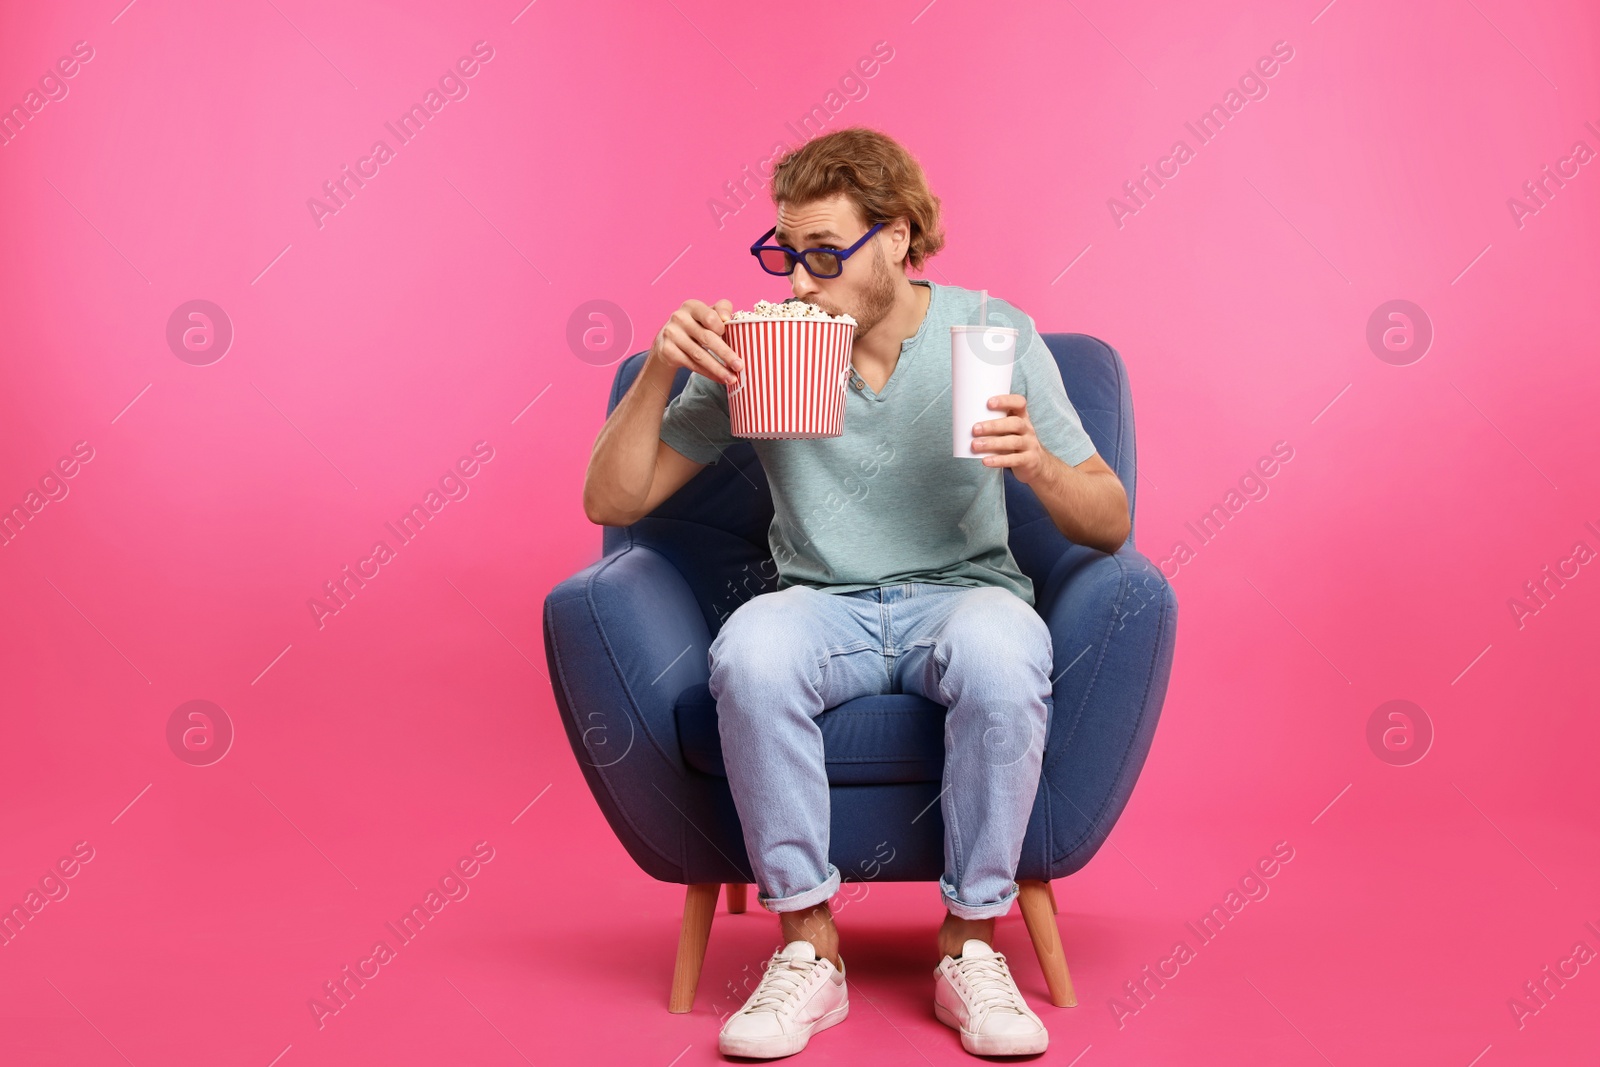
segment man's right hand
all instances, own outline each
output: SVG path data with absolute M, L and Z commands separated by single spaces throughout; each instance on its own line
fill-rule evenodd
M 732 388 L 736 381 L 736 375 L 742 372 L 742 361 L 722 339 L 726 322 L 734 312 L 731 301 L 724 299 L 710 306 L 698 300 L 690 299 L 675 311 L 657 335 L 648 356 L 649 361 L 675 369 L 681 366 Z

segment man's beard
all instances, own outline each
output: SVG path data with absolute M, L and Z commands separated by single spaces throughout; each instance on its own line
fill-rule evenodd
M 893 306 L 895 297 L 895 278 L 889 267 L 880 246 L 874 243 L 873 270 L 867 285 L 862 294 L 860 308 L 849 312 L 857 323 L 853 336 L 857 340 L 865 336 L 888 315 Z
M 871 280 L 862 298 L 862 308 L 854 315 L 858 323 L 854 337 L 859 338 L 866 335 L 887 316 L 893 306 L 895 297 L 895 278 L 889 268 L 880 245 L 874 245 L 874 267 Z

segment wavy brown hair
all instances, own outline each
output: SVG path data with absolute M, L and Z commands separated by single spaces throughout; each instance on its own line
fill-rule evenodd
M 907 149 L 885 134 L 865 127 L 850 127 L 819 136 L 783 157 L 772 176 L 771 194 L 774 205 L 783 202 L 796 206 L 843 194 L 853 201 L 869 226 L 904 216 L 908 220 L 911 237 L 906 259 L 911 267 L 921 272 L 927 259 L 942 249 L 945 239 L 940 220 L 940 199 L 931 193 L 921 166 Z

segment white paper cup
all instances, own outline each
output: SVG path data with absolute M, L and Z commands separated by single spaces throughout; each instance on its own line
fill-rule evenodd
M 976 453 L 972 451 L 974 424 L 1005 417 L 1005 412 L 988 407 L 988 401 L 995 396 L 1010 393 L 1018 329 L 1010 327 L 967 325 L 952 325 L 951 330 L 952 365 L 952 411 L 953 455 L 959 458 L 981 458 L 992 453 Z

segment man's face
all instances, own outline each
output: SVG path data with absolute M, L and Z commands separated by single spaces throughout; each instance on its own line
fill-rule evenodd
M 897 276 L 903 277 L 903 271 L 891 266 L 884 250 L 890 227 L 883 228 L 843 263 L 842 274 L 833 278 L 815 279 L 798 263 L 790 277 L 793 295 L 833 315 L 849 314 L 857 320 L 856 338 L 862 338 L 889 313 L 894 301 Z M 777 231 L 770 240 L 797 252 L 819 247 L 843 250 L 852 246 L 870 227 L 862 219 L 854 203 L 841 194 L 830 199 L 795 205 L 785 202 L 778 204 Z

